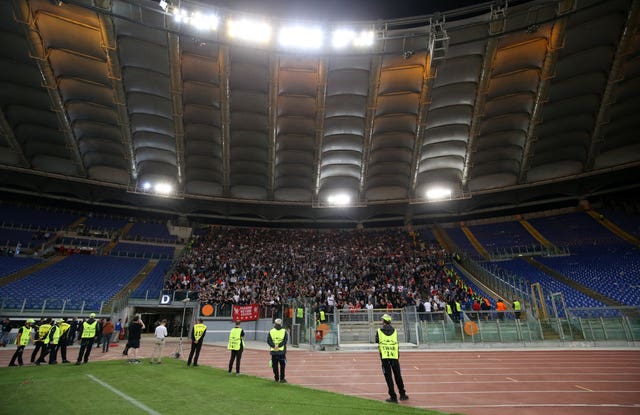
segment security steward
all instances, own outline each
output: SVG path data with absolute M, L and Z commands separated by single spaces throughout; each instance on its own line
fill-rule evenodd
M 228 344 L 228 348 L 231 352 L 230 360 L 228 367 L 228 373 L 231 374 L 234 361 L 235 359 L 236 367 L 236 375 L 240 374 L 240 369 L 241 359 L 244 347 L 244 336 L 245 334 L 243 330 L 240 326 L 240 322 L 239 320 L 235 322 L 235 327 L 231 329 L 229 336 Z
M 286 347 L 288 340 L 288 335 L 286 330 L 282 326 L 282 320 L 278 317 L 274 322 L 274 326 L 270 331 L 267 337 L 267 342 L 270 347 L 271 360 L 271 364 L 274 375 L 274 381 L 282 383 L 287 383 L 285 378 L 286 356 Z
M 25 348 L 28 345 L 29 341 L 33 342 L 34 340 L 32 333 L 32 326 L 36 321 L 33 319 L 27 319 L 24 326 L 19 329 L 16 339 L 17 348 L 12 357 L 8 366 L 17 366 L 15 362 L 17 360 L 19 366 L 23 366 L 23 360 L 22 356 Z
M 50 351 L 50 345 L 52 337 L 52 334 L 55 330 L 54 319 L 46 319 L 39 329 L 39 338 L 41 342 L 41 348 L 40 357 L 36 360 L 35 364 L 40 365 L 41 363 L 45 363 L 45 359 L 47 355 Z
M 382 369 L 388 388 L 389 397 L 385 402 L 398 403 L 398 398 L 394 388 L 394 378 L 399 391 L 400 400 L 404 401 L 409 399 L 405 390 L 399 363 L 399 347 L 397 331 L 391 325 L 392 318 L 387 314 L 382 315 L 382 322 L 383 326 L 377 330 L 375 342 L 379 344 L 379 349 L 382 365 Z
M 520 301 L 517 299 L 516 298 L 513 302 L 513 308 L 515 316 L 516 319 L 520 319 L 522 308 Z
M 67 347 L 70 342 L 69 336 L 71 325 L 63 320 L 65 319 L 59 319 L 59 331 L 60 335 L 58 343 L 58 350 L 60 351 L 60 355 L 62 359 L 62 363 L 71 363 L 67 358 Z
M 91 313 L 88 320 L 83 322 L 80 326 L 81 331 L 80 335 L 81 343 L 76 365 L 80 365 L 82 362 L 87 363 L 94 343 L 95 343 L 97 335 L 97 326 L 98 322 L 95 319 L 95 313 Z
M 192 339 L 191 348 L 186 366 L 190 366 L 193 358 L 193 366 L 196 367 L 198 366 L 198 360 L 204 337 L 206 333 L 207 327 L 203 322 L 203 318 L 198 318 L 198 323 L 193 326 L 191 333 L 191 341 Z
M 61 326 L 64 322 L 64 319 L 52 320 L 52 328 L 50 346 L 49 364 L 57 364 L 57 355 L 60 348 L 61 338 Z

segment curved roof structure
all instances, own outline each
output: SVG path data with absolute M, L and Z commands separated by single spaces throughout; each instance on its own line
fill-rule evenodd
M 0 3 L 0 186 L 11 190 L 87 201 L 159 208 L 182 214 L 205 213 L 224 217 L 309 220 L 340 219 L 363 221 L 379 218 L 450 214 L 580 196 L 637 185 L 640 169 L 640 66 L 639 1 L 628 0 L 496 1 L 428 16 L 376 22 L 350 22 L 356 27 L 371 29 L 376 38 L 371 48 L 334 51 L 327 46 L 316 52 L 289 51 L 273 43 L 258 46 L 234 40 L 222 29 L 207 32 L 175 19 L 151 0 L 15 0 Z M 428 203 L 425 192 L 434 187 L 451 188 L 453 201 L 438 204 Z M 148 194 L 146 186 L 161 183 L 174 189 L 167 199 Z M 324 209 L 336 195 L 351 198 L 352 209 Z M 207 6 L 182 1 L 181 5 L 204 10 Z M 232 11 L 218 10 L 221 17 L 234 18 Z M 329 22 L 334 29 L 347 23 Z M 274 26 L 288 23 L 272 19 Z

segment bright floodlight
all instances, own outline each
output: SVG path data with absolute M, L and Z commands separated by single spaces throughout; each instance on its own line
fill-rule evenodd
M 171 193 L 173 188 L 170 184 L 166 183 L 157 183 L 154 188 L 155 192 L 159 194 L 167 194 Z
M 149 190 L 151 187 L 151 183 L 147 182 L 145 182 L 142 184 L 142 188 L 145 190 Z
M 174 19 L 176 23 L 189 23 L 189 13 L 184 9 L 175 8 L 173 12 L 174 14 Z
M 349 46 L 364 47 L 371 46 L 374 42 L 374 32 L 365 30 L 358 33 L 350 29 L 336 29 L 332 35 L 332 44 L 334 48 L 341 49 Z
M 351 200 L 350 196 L 347 194 L 342 193 L 340 194 L 336 194 L 328 196 L 327 199 L 328 204 L 336 206 L 345 206 L 349 204 L 350 204 Z
M 318 49 L 322 47 L 323 41 L 323 31 L 319 28 L 309 28 L 301 26 L 293 26 L 280 29 L 278 40 L 281 46 L 311 49 Z
M 191 17 L 189 23 L 199 30 L 210 30 L 214 31 L 218 29 L 219 20 L 218 16 L 212 15 L 204 15 L 199 12 L 194 12 Z
M 161 0 L 159 1 L 159 5 L 166 13 L 168 6 L 168 4 L 166 0 Z
M 267 23 L 244 19 L 240 20 L 228 20 L 228 34 L 230 38 L 239 39 L 259 43 L 268 43 L 271 37 L 271 28 Z
M 451 189 L 439 187 L 429 189 L 426 193 L 426 195 L 429 200 L 441 200 L 450 198 L 452 193 Z

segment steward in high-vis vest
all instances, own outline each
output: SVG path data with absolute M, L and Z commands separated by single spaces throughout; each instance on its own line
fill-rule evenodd
M 207 326 L 203 323 L 203 319 L 199 317 L 198 323 L 193 326 L 191 333 L 191 348 L 186 366 L 190 366 L 193 360 L 193 366 L 196 367 L 198 366 L 198 360 L 203 341 L 205 335 L 207 330 Z
M 228 373 L 231 374 L 234 361 L 235 359 L 236 367 L 236 375 L 240 374 L 240 366 L 241 358 L 244 347 L 244 336 L 245 334 L 243 330 L 240 326 L 240 321 L 235 321 L 235 327 L 231 329 L 229 334 L 228 349 L 231 350 L 231 354 L 229 363 L 228 368 Z
M 36 360 L 35 364 L 38 365 L 45 362 L 45 358 L 50 351 L 50 346 L 52 335 L 55 330 L 55 324 L 53 319 L 49 320 L 45 320 L 45 324 L 42 324 L 38 330 L 39 334 L 39 338 L 41 342 L 41 350 L 39 358 Z
M 80 365 L 82 362 L 86 364 L 88 361 L 93 345 L 95 342 L 97 334 L 97 320 L 95 320 L 95 313 L 91 313 L 89 319 L 85 321 L 80 325 L 81 331 L 80 336 L 81 342 L 80 349 L 76 363 L 76 365 Z
M 382 315 L 382 322 L 383 326 L 377 330 L 375 342 L 379 344 L 379 349 L 382 365 L 382 369 L 388 388 L 389 397 L 385 402 L 398 403 L 398 397 L 395 391 L 394 384 L 394 378 L 399 391 L 400 400 L 408 400 L 406 393 L 399 363 L 399 344 L 397 331 L 391 325 L 392 318 L 387 314 Z
M 270 331 L 267 337 L 267 342 L 270 347 L 271 360 L 271 364 L 274 375 L 274 379 L 276 382 L 287 383 L 285 376 L 286 358 L 286 345 L 288 341 L 288 335 L 286 330 L 282 326 L 282 320 L 279 318 L 274 321 L 274 326 Z
M 32 319 L 28 319 L 25 323 L 26 324 L 19 329 L 16 339 L 17 348 L 12 357 L 8 366 L 17 366 L 15 362 L 17 360 L 19 366 L 23 366 L 23 360 L 22 356 L 25 348 L 28 345 L 29 341 L 33 341 L 32 329 L 32 325 L 36 321 Z
M 513 302 L 513 308 L 515 316 L 516 319 L 520 319 L 522 308 L 520 301 L 517 299 L 516 298 Z
M 56 355 L 52 354 L 53 361 L 55 361 L 57 357 L 57 350 L 60 350 L 60 355 L 62 359 L 62 363 L 70 363 L 67 357 L 67 346 L 69 342 L 69 336 L 71 325 L 63 320 L 65 319 L 58 319 L 58 330 L 59 336 L 57 346 Z
M 44 346 L 44 338 L 50 329 L 50 325 L 48 319 L 42 318 L 39 323 L 34 323 L 35 334 L 34 343 L 34 348 L 31 355 L 30 359 L 31 363 L 35 363 L 38 354 Z

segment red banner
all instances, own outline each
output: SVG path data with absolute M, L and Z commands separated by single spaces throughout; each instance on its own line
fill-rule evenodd
M 252 305 L 240 306 L 234 305 L 232 309 L 232 319 L 235 321 L 253 321 L 259 319 L 259 304 L 250 304 Z

